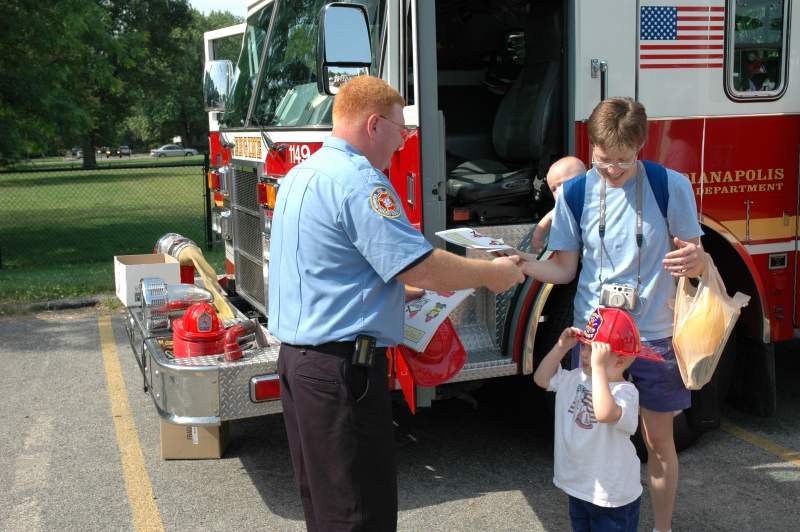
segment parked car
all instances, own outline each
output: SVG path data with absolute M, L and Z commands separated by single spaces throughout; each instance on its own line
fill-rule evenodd
M 71 155 L 74 157 L 78 157 L 78 153 L 82 153 L 82 152 L 81 148 L 76 146 L 76 147 L 71 148 Z
M 130 147 L 126 145 L 122 145 L 117 148 L 116 153 L 119 157 L 126 156 L 131 157 L 132 153 L 132 151 Z
M 183 156 L 198 155 L 198 151 L 191 148 L 187 148 L 174 144 L 169 144 L 150 151 L 150 157 L 168 157 Z

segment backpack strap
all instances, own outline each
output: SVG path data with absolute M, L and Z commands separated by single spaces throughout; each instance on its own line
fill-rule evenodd
M 642 160 L 649 183 L 663 217 L 667 219 L 669 197 L 668 180 L 666 168 L 658 163 L 646 160 Z
M 668 206 L 669 200 L 668 178 L 666 168 L 658 163 L 646 160 L 642 160 L 647 178 L 663 217 L 667 219 Z M 585 198 L 585 193 L 586 173 L 566 181 L 562 186 L 562 193 L 577 225 L 580 228 Z
M 586 174 L 582 174 L 567 181 L 562 184 L 562 193 L 567 204 L 580 231 L 581 221 L 585 198 L 585 192 Z

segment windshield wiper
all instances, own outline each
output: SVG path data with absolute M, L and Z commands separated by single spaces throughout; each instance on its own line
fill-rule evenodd
M 270 151 L 277 150 L 279 153 L 284 151 L 288 147 L 283 143 L 276 144 L 269 135 L 263 128 L 263 122 L 260 118 L 259 120 L 255 120 L 256 125 L 258 126 L 261 137 L 264 141 Z

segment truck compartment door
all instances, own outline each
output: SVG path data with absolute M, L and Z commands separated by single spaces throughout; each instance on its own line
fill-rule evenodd
M 637 18 L 636 3 L 625 0 L 608 0 L 601 2 L 572 2 L 568 16 L 568 27 L 573 28 L 572 58 L 570 76 L 574 90 L 574 105 L 570 106 L 573 122 L 586 120 L 602 96 L 636 96 L 636 67 Z

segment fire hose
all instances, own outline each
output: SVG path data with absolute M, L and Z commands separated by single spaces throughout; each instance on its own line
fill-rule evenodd
M 203 281 L 205 288 L 213 295 L 213 305 L 221 318 L 226 321 L 236 320 L 236 314 L 223 293 L 223 289 L 218 283 L 214 269 L 206 261 L 200 248 L 191 240 L 176 233 L 169 233 L 162 236 L 156 243 L 155 252 L 172 256 L 182 265 L 193 265 Z

